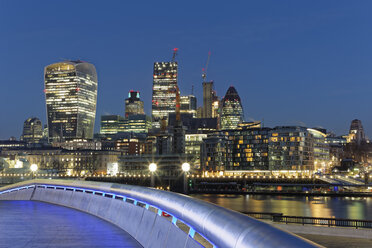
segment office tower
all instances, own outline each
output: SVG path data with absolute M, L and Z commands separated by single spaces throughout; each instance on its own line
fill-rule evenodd
M 181 114 L 183 114 L 187 113 L 192 114 L 193 117 L 196 118 L 197 112 L 197 98 L 193 95 L 189 95 L 187 96 L 181 96 L 180 99 L 180 110 Z
M 226 93 L 225 97 L 222 100 L 221 122 L 221 129 L 233 129 L 237 128 L 238 124 L 243 122 L 244 120 L 243 108 L 242 107 L 241 100 L 236 90 L 233 86 L 230 86 Z
M 352 121 L 351 124 L 348 137 L 347 138 L 348 143 L 354 143 L 358 145 L 362 145 L 360 144 L 365 141 L 365 135 L 363 127 L 361 121 L 357 119 L 356 119 Z
M 211 82 L 203 82 L 203 102 L 202 117 L 205 118 L 212 118 L 212 113 L 213 97 L 213 81 L 209 81 Z
M 173 61 L 171 62 L 155 62 L 154 65 L 153 81 L 152 104 L 152 124 L 153 128 L 160 128 L 162 120 L 166 126 L 168 122 L 168 117 L 169 113 L 175 113 L 176 107 L 177 78 L 178 70 L 178 66 L 177 62 Z
M 43 130 L 41 121 L 37 118 L 33 117 L 35 118 L 29 118 L 24 122 L 23 131 L 21 138 L 21 141 L 23 141 L 27 143 L 39 143 L 39 142 L 43 137 Z
M 45 79 L 45 92 L 47 112 L 48 134 L 50 142 L 78 139 L 93 139 L 93 134 L 96 110 L 97 92 L 97 76 L 95 66 L 89 63 L 80 61 L 65 61 L 46 66 L 44 71 Z
M 148 116 L 143 114 L 140 114 L 136 115 L 129 115 L 129 117 L 124 120 L 124 132 L 141 133 L 148 133 L 148 131 L 151 127 L 151 118 Z
M 131 90 L 128 94 L 128 98 L 125 101 L 125 116 L 126 118 L 130 116 L 131 115 L 143 115 L 144 113 L 144 102 L 140 100 L 140 92 Z
M 124 132 L 124 121 L 125 123 L 124 117 L 123 117 L 119 115 L 102 115 L 101 118 L 101 125 L 100 134 L 107 135 L 113 135 L 118 133 L 119 132 Z

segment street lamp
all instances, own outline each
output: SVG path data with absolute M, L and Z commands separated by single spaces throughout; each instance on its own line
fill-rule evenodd
M 182 169 L 184 172 L 188 172 L 190 169 L 190 164 L 188 163 L 183 163 L 182 165 Z
M 38 169 L 38 168 L 37 164 L 31 164 L 30 169 L 32 172 L 32 179 L 34 179 L 35 173 Z
M 149 169 L 151 173 L 151 187 L 154 187 L 155 183 L 154 173 L 157 169 L 157 164 L 154 163 L 150 163 L 149 165 Z
M 187 194 L 188 190 L 187 181 L 186 175 L 190 170 L 190 164 L 186 162 L 187 163 L 183 163 L 182 166 L 181 166 L 184 173 L 183 174 L 183 190 L 184 194 Z

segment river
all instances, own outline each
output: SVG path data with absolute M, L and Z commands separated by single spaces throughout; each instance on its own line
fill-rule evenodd
M 356 219 L 372 220 L 372 197 L 337 197 L 315 196 L 287 196 L 265 195 L 240 195 L 218 194 L 192 194 L 191 196 L 219 205 L 223 207 L 232 209 L 236 211 L 282 213 L 285 215 L 317 217 L 328 217 Z

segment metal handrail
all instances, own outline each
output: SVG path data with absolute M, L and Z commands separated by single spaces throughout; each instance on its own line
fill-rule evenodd
M 236 248 L 255 247 L 319 247 L 318 245 L 282 230 L 276 228 L 266 223 L 259 221 L 240 213 L 200 200 L 187 196 L 175 193 L 138 186 L 109 183 L 80 181 L 58 180 L 49 180 L 37 179 L 16 184 L 0 188 L 0 193 L 13 188 L 34 185 L 66 186 L 86 189 L 97 190 L 107 193 L 123 195 L 127 197 L 155 207 L 179 219 L 186 224 L 202 235 L 216 247 L 232 247 Z
M 288 216 L 281 213 L 256 212 L 255 212 L 242 212 L 242 213 L 257 219 L 268 219 L 274 222 L 280 222 L 288 224 L 289 223 L 306 225 L 304 224 L 317 225 L 325 225 L 331 227 L 342 227 L 365 228 L 372 228 L 372 220 L 349 219 L 343 218 L 336 218 L 318 217 L 296 216 Z

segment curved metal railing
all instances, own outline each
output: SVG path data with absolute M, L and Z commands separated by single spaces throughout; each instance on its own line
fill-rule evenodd
M 100 195 L 116 199 L 131 199 L 133 204 L 147 208 L 152 207 L 158 209 L 159 216 L 164 212 L 171 215 L 173 225 L 179 220 L 189 227 L 188 235 L 194 238 L 196 233 L 202 236 L 215 247 L 230 247 L 234 248 L 257 247 L 319 247 L 318 245 L 282 230 L 275 228 L 268 224 L 231 210 L 187 196 L 180 194 L 138 186 L 96 182 L 63 180 L 48 180 L 39 179 L 24 182 L 0 188 L 0 195 L 30 187 L 36 188 L 38 187 L 54 189 L 66 189 Z

